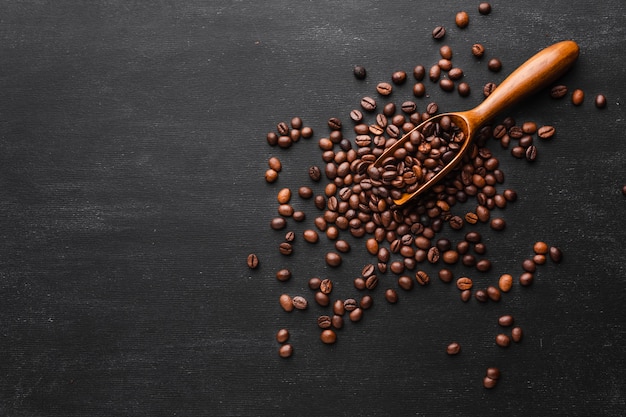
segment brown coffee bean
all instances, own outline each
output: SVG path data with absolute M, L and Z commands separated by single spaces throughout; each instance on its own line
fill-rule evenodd
M 506 221 L 502 218 L 498 217 L 496 218 L 492 218 L 490 222 L 490 226 L 493 230 L 500 231 L 504 230 L 506 226 Z
M 379 94 L 385 96 L 387 96 L 391 94 L 393 89 L 392 85 L 386 82 L 382 82 L 378 84 L 377 83 L 376 89 Z
M 553 137 L 556 131 L 554 127 L 552 126 L 543 126 L 538 129 L 537 134 L 539 138 L 544 139 L 549 139 Z
M 353 322 L 357 322 L 361 320 L 363 316 L 363 311 L 359 306 L 352 311 L 350 312 L 348 316 L 351 321 Z
M 552 88 L 550 92 L 551 97 L 557 99 L 564 97 L 568 93 L 568 89 L 567 86 L 563 85 L 557 85 L 553 87 Z
M 594 101 L 595 106 L 599 109 L 604 109 L 607 105 L 607 101 L 605 96 L 601 94 L 597 94 Z
M 437 40 L 443 39 L 445 37 L 446 31 L 444 27 L 442 26 L 438 26 L 434 28 L 432 32 L 432 37 Z
M 445 268 L 443 268 L 439 270 L 438 275 L 441 281 L 446 283 L 450 283 L 453 280 L 454 276 L 453 272 L 449 269 Z
M 300 296 L 294 296 L 292 299 L 292 303 L 295 308 L 299 310 L 303 310 L 307 309 L 308 305 L 308 302 L 304 297 Z
M 529 272 L 525 272 L 520 275 L 519 280 L 520 285 L 525 286 L 529 286 L 533 283 L 534 277 L 535 276 L 531 273 Z
M 487 376 L 486 375 L 483 379 L 483 384 L 484 388 L 489 389 L 494 389 L 497 384 L 497 380 L 495 380 Z
M 331 317 L 327 315 L 323 315 L 318 317 L 317 322 L 318 326 L 322 329 L 327 329 L 331 327 L 332 325 Z
M 424 271 L 420 270 L 416 272 L 415 277 L 418 284 L 424 286 L 424 285 L 428 285 L 430 282 L 430 278 L 428 274 Z
M 473 292 L 469 289 L 461 291 L 461 295 L 460 297 L 462 302 L 467 302 L 470 300 L 472 293 Z
M 488 15 L 491 11 L 491 7 L 490 3 L 486 2 L 481 2 L 478 7 L 478 10 L 480 14 L 484 15 Z
M 453 356 L 451 355 L 456 355 L 460 353 L 461 347 L 459 343 L 457 342 L 452 342 L 447 346 L 446 351 L 447 354 Z
M 464 28 L 468 26 L 469 24 L 469 16 L 467 12 L 463 11 L 457 13 L 455 17 L 455 21 L 456 25 L 460 28 Z
M 338 253 L 332 252 L 328 252 L 325 257 L 326 262 L 329 266 L 334 267 L 338 267 L 342 262 L 342 257 Z
M 499 279 L 499 287 L 502 292 L 508 292 L 511 290 L 513 282 L 513 277 L 509 274 L 502 274 Z
M 477 261 L 475 266 L 478 271 L 483 272 L 487 272 L 491 269 L 492 265 L 491 263 L 492 262 L 487 259 L 482 259 L 478 261 Z
M 370 309 L 373 304 L 373 298 L 369 295 L 364 295 L 361 299 L 359 303 L 360 308 L 364 310 Z
M 320 336 L 320 340 L 325 344 L 333 344 L 336 342 L 337 338 L 336 334 L 333 330 L 329 329 L 326 329 L 321 332 Z
M 473 285 L 473 280 L 472 282 L 471 278 L 465 277 L 461 277 L 457 280 L 456 284 L 457 288 L 462 291 L 471 289 Z
M 270 157 L 268 161 L 269 168 L 277 172 L 280 172 L 282 169 L 282 165 L 280 160 L 276 157 Z
M 407 73 L 404 71 L 396 71 L 392 74 L 391 78 L 393 83 L 397 85 L 401 85 L 402 84 L 406 81 L 407 77 Z
M 501 374 L 499 369 L 495 367 L 488 367 L 486 371 L 486 376 L 494 380 L 499 380 Z
M 502 65 L 501 61 L 497 58 L 493 58 L 489 60 L 488 65 L 488 69 L 493 72 L 498 72 L 501 70 L 502 66 Z
M 290 296 L 286 294 L 282 294 L 279 299 L 279 302 L 281 306 L 286 312 L 291 312 L 294 308 L 293 301 L 291 297 Z
M 329 279 L 324 279 L 320 282 L 320 286 L 319 289 L 322 293 L 326 294 L 330 294 L 332 292 L 333 286 L 333 282 Z
M 316 182 L 320 181 L 321 177 L 321 169 L 317 166 L 311 166 L 308 171 L 309 175 L 309 176 L 312 180 Z
M 272 169 L 268 169 L 265 173 L 265 178 L 266 182 L 271 183 L 275 182 L 278 178 L 278 172 Z
M 498 334 L 496 337 L 495 341 L 497 345 L 504 348 L 509 346 L 511 341 L 509 336 L 505 334 Z
M 344 307 L 345 311 L 350 312 L 357 308 L 358 306 L 358 304 L 356 300 L 352 298 L 347 298 L 349 299 L 344 300 Z
M 525 259 L 522 263 L 522 269 L 527 272 L 534 273 L 536 270 L 536 264 L 531 260 L 533 259 Z
M 560 263 L 562 260 L 562 256 L 563 258 L 562 252 L 558 247 L 552 246 L 549 249 L 549 256 L 552 261 L 556 263 Z
M 485 49 L 483 45 L 477 43 L 472 46 L 472 53 L 475 57 L 480 58 L 484 55 L 485 51 Z
M 375 289 L 378 284 L 378 278 L 376 275 L 372 275 L 365 279 L 365 286 L 368 290 L 372 290 Z
M 387 289 L 385 292 L 385 298 L 389 303 L 394 304 L 398 301 L 398 297 L 397 292 L 393 289 Z
M 412 289 L 414 284 L 412 279 L 408 276 L 404 275 L 398 278 L 398 286 L 403 289 L 403 290 L 408 291 Z
M 512 315 L 503 315 L 498 318 L 498 324 L 503 327 L 508 327 L 513 325 L 514 321 L 514 319 Z
M 282 358 L 288 358 L 292 356 L 293 352 L 293 348 L 291 344 L 286 343 L 282 345 L 281 345 L 279 349 L 279 356 Z
M 319 240 L 319 236 L 317 232 L 312 229 L 308 229 L 303 232 L 303 237 L 306 242 L 311 243 L 317 243 Z
M 292 254 L 293 252 L 293 245 L 287 242 L 283 242 L 279 244 L 279 252 L 283 255 L 288 256 Z
M 572 93 L 572 95 L 571 100 L 573 105 L 578 106 L 582 105 L 582 104 L 584 100 L 584 91 L 581 89 L 575 89 Z
M 522 327 L 516 326 L 511 331 L 511 338 L 514 342 L 518 343 L 522 340 L 523 336 L 523 332 L 521 328 Z
M 285 268 L 278 270 L 275 275 L 276 275 L 277 280 L 283 282 L 288 281 L 291 277 L 292 276 L 291 271 Z
M 483 289 L 479 289 L 477 290 L 476 290 L 474 295 L 477 301 L 484 303 L 488 301 L 489 300 L 487 292 Z
M 471 90 L 469 84 L 466 82 L 462 82 L 458 84 L 457 89 L 458 92 L 460 96 L 465 97 L 469 96 L 471 92 Z
M 247 258 L 247 266 L 251 269 L 255 269 L 257 268 L 259 264 L 259 260 L 257 255 L 255 254 L 249 254 Z
M 371 238 L 366 240 L 366 250 L 372 255 L 377 255 L 377 254 L 379 250 L 379 245 L 377 240 L 373 238 Z
M 414 96 L 419 98 L 424 96 L 426 92 L 424 84 L 420 82 L 417 83 L 413 85 L 413 94 Z
M 276 339 L 278 343 L 284 343 L 288 341 L 290 335 L 288 329 L 285 328 L 281 328 L 276 334 Z
M 499 289 L 497 287 L 493 286 L 488 286 L 486 291 L 489 299 L 495 302 L 498 302 L 501 298 L 501 293 Z
M 369 97 L 363 97 L 360 103 L 362 108 L 367 111 L 371 112 L 375 110 L 377 106 L 376 102 L 373 98 Z

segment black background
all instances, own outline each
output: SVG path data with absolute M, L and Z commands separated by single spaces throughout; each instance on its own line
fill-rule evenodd
M 3 416 L 406 415 L 623 415 L 626 408 L 624 342 L 626 199 L 620 191 L 626 182 L 624 121 L 626 26 L 624 2 L 494 1 L 490 16 L 478 15 L 478 1 L 148 1 L 29 1 L 0 2 L 0 410 Z M 436 63 L 440 44 L 429 36 L 436 24 L 448 27 L 446 39 L 473 90 L 469 99 L 446 93 L 427 81 L 429 97 L 417 100 L 419 108 L 434 100 L 446 111 L 469 109 L 481 101 L 482 84 L 499 81 L 531 55 L 554 42 L 573 38 L 581 47 L 580 59 L 561 82 L 588 93 L 582 107 L 548 97 L 546 90 L 507 112 L 518 120 L 556 126 L 556 138 L 538 143 L 540 157 L 533 163 L 515 159 L 495 142 L 492 146 L 506 175 L 505 186 L 517 190 L 519 201 L 496 213 L 507 220 L 507 230 L 497 233 L 480 224 L 494 268 L 487 274 L 464 270 L 486 287 L 506 271 L 517 277 L 536 240 L 543 240 L 564 250 L 563 263 L 542 265 L 531 288 L 516 286 L 497 303 L 460 302 L 456 288 L 434 279 L 431 286 L 400 294 L 400 302 L 392 307 L 382 299 L 383 288 L 396 286 L 391 273 L 373 294 L 376 303 L 360 323 L 347 323 L 334 346 L 320 344 L 315 319 L 324 309 L 314 305 L 304 312 L 283 313 L 277 301 L 281 293 L 312 295 L 305 285 L 311 275 L 333 278 L 336 298 L 357 295 L 351 281 L 370 258 L 358 240 L 340 268 L 329 270 L 321 257 L 331 246 L 324 238 L 316 247 L 297 240 L 293 257 L 279 256 L 276 247 L 285 233 L 270 230 L 279 188 L 308 185 L 307 166 L 322 163 L 316 140 L 328 134 L 327 118 L 340 117 L 350 133 L 349 111 L 395 70 Z M 296 115 L 315 130 L 315 137 L 284 150 L 267 146 L 265 134 Z M 523 341 L 504 350 L 494 345 L 498 315 L 511 312 L 526 333 Z M 494 75 L 468 52 L 475 41 L 485 44 L 487 56 L 501 58 L 504 71 Z M 295 354 L 287 360 L 278 358 L 275 331 L 289 327 Z M 271 155 L 281 158 L 284 168 L 277 183 L 268 185 L 263 176 Z M 499 366 L 503 376 L 495 390 L 484 390 L 481 380 L 487 366 Z M 308 213 L 307 224 L 289 224 L 299 234 L 317 214 L 311 202 L 294 199 L 294 205 Z M 454 27 L 454 14 L 467 9 L 471 24 L 464 30 Z M 273 273 L 288 266 L 295 276 L 287 283 L 278 283 Z M 391 95 L 398 102 L 411 98 L 411 81 Z M 450 358 L 444 347 L 454 339 L 463 345 L 461 355 Z M 248 253 L 258 253 L 262 266 L 252 272 L 244 262 Z M 365 65 L 369 78 L 358 82 L 351 73 L 355 64 Z M 595 109 L 592 98 L 600 92 L 609 98 L 606 110 Z M 464 231 L 446 234 L 457 241 Z

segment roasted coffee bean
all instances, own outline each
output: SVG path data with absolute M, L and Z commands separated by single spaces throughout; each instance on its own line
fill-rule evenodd
M 476 290 L 474 295 L 477 301 L 484 303 L 488 301 L 489 300 L 487 292 L 483 289 L 478 289 L 480 290 Z
M 428 285 L 430 282 L 430 277 L 426 272 L 422 270 L 418 270 L 415 274 L 415 277 L 418 284 L 422 286 Z
M 279 203 L 280 204 L 284 204 L 288 203 L 291 197 L 291 190 L 288 188 L 283 188 L 278 192 L 277 199 Z
M 357 79 L 362 80 L 366 78 L 366 74 L 367 74 L 365 67 L 364 67 L 360 65 L 356 65 L 353 70 L 354 75 Z
M 373 98 L 369 97 L 363 97 L 361 100 L 361 107 L 365 110 L 369 112 L 374 111 L 376 108 L 376 102 Z
M 373 304 L 373 298 L 369 295 L 364 295 L 361 299 L 359 303 L 360 308 L 364 310 L 370 309 Z
M 463 71 L 462 69 L 457 67 L 458 68 L 453 68 L 448 71 L 448 77 L 452 80 L 458 80 L 462 78 L 463 76 Z
M 353 322 L 357 322 L 361 320 L 363 316 L 363 311 L 359 306 L 349 313 L 349 319 Z
M 347 298 L 349 299 L 344 300 L 344 307 L 345 311 L 350 312 L 357 308 L 358 306 L 358 304 L 356 300 L 352 298 Z
M 281 122 L 277 124 L 277 131 L 279 135 L 288 135 L 290 130 L 288 124 L 285 122 Z
M 272 229 L 276 230 L 280 230 L 285 228 L 287 224 L 285 218 L 281 217 L 276 217 L 271 220 L 270 225 Z
M 313 277 L 309 279 L 308 284 L 309 288 L 313 290 L 318 290 L 321 284 L 321 279 L 317 277 Z
M 511 341 L 509 336 L 505 334 L 498 334 L 496 337 L 495 341 L 497 345 L 504 348 L 509 346 Z
M 489 60 L 488 65 L 488 69 L 493 72 L 498 72 L 501 70 L 502 66 L 502 65 L 501 61 L 497 58 L 493 58 Z
M 481 2 L 478 7 L 478 10 L 480 14 L 484 15 L 488 15 L 491 11 L 491 7 L 490 3 L 486 2 Z
M 491 301 L 498 302 L 501 298 L 501 293 L 499 289 L 497 287 L 493 286 L 488 286 L 486 291 L 488 296 Z
M 270 157 L 268 161 L 268 164 L 269 168 L 277 172 L 280 172 L 282 169 L 282 164 L 280 160 L 276 157 Z
M 409 276 L 403 275 L 398 278 L 398 286 L 404 290 L 408 291 L 412 289 L 414 284 L 412 279 Z
M 450 79 L 444 78 L 439 81 L 440 88 L 444 91 L 449 92 L 450 92 L 454 90 L 455 86 L 454 82 Z
M 299 310 L 303 310 L 307 309 L 308 305 L 307 301 L 304 297 L 300 296 L 294 296 L 292 299 L 293 306 L 297 309 Z
M 308 229 L 303 232 L 303 237 L 306 242 L 311 243 L 316 243 L 319 241 L 319 237 L 318 233 L 314 230 L 310 229 Z
M 288 329 L 284 328 L 281 328 L 276 334 L 276 336 L 275 336 L 278 343 L 284 343 L 288 341 L 290 335 Z
M 270 132 L 268 133 L 267 134 L 266 139 L 269 145 L 272 146 L 276 146 L 278 142 L 278 135 L 274 132 Z
M 331 317 L 327 315 L 323 315 L 318 317 L 317 322 L 318 326 L 322 329 L 327 329 L 331 327 L 332 325 Z
M 320 336 L 320 340 L 325 344 L 333 344 L 336 342 L 337 338 L 336 334 L 333 330 L 329 329 L 326 329 L 321 332 Z
M 288 358 L 292 356 L 293 352 L 293 348 L 291 344 L 286 343 L 282 345 L 281 345 L 279 349 L 279 356 L 282 358 Z
M 472 53 L 475 57 L 480 58 L 484 55 L 485 51 L 484 45 L 480 44 L 477 43 L 472 46 Z
M 277 280 L 284 282 L 290 279 L 292 275 L 290 270 L 289 270 L 285 268 L 279 270 L 275 273 Z
M 534 277 L 533 273 L 527 272 L 525 272 L 520 275 L 519 280 L 520 285 L 525 286 L 529 286 L 533 283 Z
M 346 241 L 342 239 L 340 239 L 335 242 L 335 247 L 338 252 L 345 253 L 349 252 L 351 248 L 350 244 Z
M 538 265 L 542 265 L 546 263 L 546 256 L 541 254 L 535 254 L 532 259 L 535 264 Z
M 491 82 L 489 82 L 485 84 L 483 88 L 483 93 L 484 97 L 488 97 L 496 88 L 497 87 L 495 83 Z
M 511 337 L 512 341 L 518 343 L 522 340 L 523 334 L 521 327 L 517 326 L 511 329 Z
M 324 279 L 320 282 L 320 286 L 319 288 L 321 292 L 325 294 L 329 294 L 332 292 L 333 284 L 332 280 L 328 279 Z
M 438 26 L 433 29 L 432 34 L 433 39 L 439 40 L 444 38 L 446 33 L 446 31 L 444 27 L 442 26 Z
M 447 283 L 451 282 L 453 280 L 454 276 L 453 272 L 449 269 L 445 268 L 441 268 L 443 269 L 439 270 L 438 275 L 441 281 Z
M 313 191 L 310 187 L 306 186 L 299 187 L 298 194 L 301 198 L 305 199 L 309 199 L 313 197 Z
M 522 268 L 524 271 L 532 273 L 536 271 L 536 264 L 531 260 L 533 259 L 527 259 L 522 262 Z
M 257 268 L 259 264 L 259 260 L 257 255 L 255 254 L 249 254 L 247 258 L 247 266 L 251 269 L 255 269 Z
M 287 204 L 280 204 L 278 207 L 278 214 L 284 217 L 290 217 L 294 214 L 294 209 L 291 205 Z
M 549 249 L 549 256 L 552 261 L 556 263 L 560 263 L 562 260 L 562 252 L 558 247 L 552 246 Z
M 472 212 L 468 212 L 465 216 L 465 221 L 470 224 L 475 224 L 478 222 L 478 218 L 477 214 Z
M 365 281 L 365 286 L 368 290 L 372 290 L 375 289 L 378 284 L 378 277 L 375 275 L 370 275 Z
M 534 145 L 530 145 L 526 150 L 525 154 L 526 158 L 527 161 L 531 162 L 536 160 L 537 156 L 537 147 Z
M 413 94 L 414 96 L 419 98 L 424 96 L 425 94 L 425 87 L 423 83 L 419 82 L 413 85 Z
M 395 71 L 392 75 L 391 79 L 394 84 L 399 85 L 403 84 L 406 81 L 407 77 L 407 73 L 404 71 Z
M 469 16 L 467 12 L 463 11 L 457 13 L 455 17 L 455 21 L 456 25 L 460 28 L 464 28 L 468 26 L 469 22 Z
M 326 294 L 320 291 L 319 291 L 315 293 L 314 298 L 317 304 L 323 307 L 328 306 L 330 303 L 330 297 Z
M 412 101 L 404 101 L 401 106 L 401 110 L 406 113 L 413 113 L 416 109 L 416 103 Z
M 311 166 L 308 172 L 311 179 L 316 182 L 320 181 L 321 177 L 321 169 L 317 166 Z
M 441 69 L 438 65 L 434 65 L 430 68 L 429 73 L 429 78 L 432 82 L 436 82 L 439 80 L 441 73 Z
M 606 97 L 604 95 L 600 94 L 597 94 L 594 101 L 595 106 L 599 109 L 603 109 L 606 107 L 607 103 Z
M 469 84 L 465 82 L 458 83 L 457 90 L 460 96 L 465 97 L 469 96 L 471 92 L 471 90 Z
M 357 123 L 363 120 L 363 116 L 362 112 L 356 109 L 355 109 L 350 112 L 350 119 Z
M 499 369 L 495 367 L 489 367 L 486 371 L 486 376 L 494 380 L 498 380 L 499 379 L 501 374 Z
M 575 89 L 572 93 L 571 101 L 573 105 L 578 106 L 582 105 L 582 104 L 584 100 L 584 91 L 581 89 Z
M 460 353 L 461 347 L 459 343 L 457 342 L 452 342 L 447 346 L 446 351 L 447 354 L 453 356 L 451 355 L 456 355 Z
M 377 84 L 376 89 L 379 94 L 385 96 L 387 96 L 391 94 L 393 89 L 392 85 L 386 82 L 382 82 Z
M 514 321 L 514 319 L 512 315 L 503 315 L 498 318 L 498 324 L 503 327 L 509 327 L 513 325 Z
M 492 265 L 490 260 L 486 259 L 482 259 L 478 261 L 477 261 L 475 267 L 476 265 L 476 269 L 482 272 L 487 272 L 491 269 Z
M 445 59 L 450 60 L 452 57 L 453 53 L 451 47 L 448 45 L 444 45 L 440 47 L 439 51 L 442 58 Z
M 457 288 L 462 291 L 471 289 L 473 285 L 473 280 L 472 282 L 471 278 L 465 277 L 461 277 L 457 280 L 456 284 Z
M 327 264 L 332 267 L 337 267 L 342 263 L 342 259 L 340 254 L 333 252 L 329 252 L 325 255 L 325 259 Z
M 492 218 L 490 222 L 490 226 L 493 230 L 500 231 L 504 230 L 506 226 L 506 221 L 502 218 L 498 217 L 496 218 Z
M 489 389 L 494 389 L 497 384 L 497 380 L 494 379 L 487 376 L 486 375 L 483 379 L 483 384 L 484 388 Z
M 509 274 L 502 274 L 499 279 L 499 281 L 498 285 L 501 291 L 504 292 L 508 292 L 511 290 L 513 282 L 513 277 Z
M 288 242 L 283 242 L 279 244 L 279 252 L 283 255 L 288 256 L 292 254 L 293 252 L 293 245 Z
M 343 327 L 344 321 L 343 317 L 335 314 L 335 315 L 332 316 L 331 321 L 331 325 L 336 329 L 340 329 Z
M 278 172 L 273 169 L 268 169 L 265 173 L 265 178 L 266 182 L 271 183 L 275 182 L 278 178 Z
M 556 131 L 554 127 L 552 126 L 543 126 L 538 129 L 537 134 L 539 138 L 544 139 L 549 139 L 554 136 L 554 135 Z
M 416 81 L 422 81 L 425 76 L 426 73 L 425 68 L 423 65 L 418 65 L 414 67 L 413 71 L 413 75 Z
M 545 242 L 539 241 L 533 245 L 533 251 L 537 254 L 542 254 L 544 255 L 548 253 L 549 249 L 548 245 Z
M 398 296 L 397 292 L 393 289 L 387 289 L 385 292 L 385 298 L 389 303 L 394 304 L 398 301 Z
M 291 297 L 290 296 L 286 294 L 282 294 L 279 299 L 279 302 L 281 306 L 286 312 L 291 312 L 294 308 L 293 301 Z
M 472 293 L 470 289 L 465 290 L 461 291 L 461 295 L 460 297 L 462 302 L 467 302 L 470 300 Z
M 567 86 L 563 85 L 557 85 L 553 87 L 552 88 L 550 92 L 551 97 L 557 99 L 564 97 L 568 93 L 568 89 Z

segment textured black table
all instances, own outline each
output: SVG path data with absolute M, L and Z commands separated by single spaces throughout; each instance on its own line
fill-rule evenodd
M 626 181 L 624 28 L 626 11 L 622 2 L 494 1 L 490 16 L 479 16 L 476 2 L 272 1 L 197 1 L 0 2 L 0 414 L 4 416 L 405 415 L 622 415 L 626 412 L 624 343 L 626 199 L 620 192 Z M 349 128 L 348 112 L 395 70 L 436 63 L 439 45 L 429 35 L 438 24 L 449 28 L 446 38 L 474 91 L 466 100 L 426 83 L 442 110 L 463 110 L 479 103 L 484 82 L 497 81 L 540 49 L 562 39 L 575 39 L 582 49 L 578 63 L 561 81 L 588 94 L 582 107 L 550 99 L 545 91 L 507 112 L 518 120 L 554 125 L 558 136 L 539 145 L 539 157 L 532 165 L 493 145 L 506 175 L 505 186 L 518 190 L 519 200 L 498 213 L 508 222 L 502 234 L 481 226 L 494 268 L 479 278 L 487 282 L 508 271 L 517 276 L 536 239 L 563 249 L 563 263 L 542 265 L 531 288 L 517 286 L 498 303 L 460 302 L 455 287 L 440 282 L 402 294 L 399 304 L 391 306 L 382 299 L 383 285 L 372 293 L 376 302 L 360 323 L 347 323 L 334 346 L 320 344 L 315 319 L 324 310 L 313 305 L 306 312 L 282 313 L 277 300 L 282 292 L 312 296 L 305 283 L 313 275 L 333 277 L 337 298 L 353 294 L 352 280 L 369 257 L 357 240 L 340 269 L 327 269 L 320 256 L 331 246 L 323 239 L 316 247 L 296 241 L 296 252 L 287 260 L 276 252 L 283 233 L 270 230 L 278 188 L 308 184 L 307 166 L 322 163 L 316 140 L 328 133 L 327 118 L 341 117 Z M 317 132 L 286 151 L 268 146 L 265 133 L 298 115 Z M 499 314 L 512 313 L 525 332 L 524 341 L 502 350 L 493 344 Z M 503 72 L 494 75 L 469 55 L 469 46 L 478 41 L 503 62 Z M 278 358 L 275 331 L 289 327 L 295 355 L 286 360 Z M 266 185 L 263 176 L 271 155 L 279 156 L 285 165 L 277 184 Z M 495 390 L 484 390 L 481 380 L 487 366 L 499 366 L 503 376 Z M 454 13 L 464 9 L 470 13 L 470 26 L 462 31 L 454 26 Z M 295 276 L 287 283 L 278 283 L 274 271 L 287 265 Z M 445 346 L 454 339 L 464 346 L 458 357 L 446 357 Z M 251 272 L 244 263 L 249 252 L 258 253 L 262 266 Z M 365 65 L 369 78 L 360 82 L 351 75 L 354 64 Z M 608 97 L 608 108 L 597 111 L 592 98 L 600 92 Z M 297 199 L 294 204 L 307 212 L 309 227 L 317 209 Z M 394 99 L 411 98 L 410 83 L 394 92 Z M 395 285 L 389 274 L 384 285 Z

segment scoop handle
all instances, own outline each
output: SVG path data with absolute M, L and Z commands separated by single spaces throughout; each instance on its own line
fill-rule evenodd
M 498 113 L 531 94 L 549 85 L 566 72 L 573 64 L 579 56 L 579 46 L 573 41 L 561 41 L 542 50 L 530 58 L 512 73 L 480 104 L 469 112 L 474 123 L 481 125 L 491 119 Z

